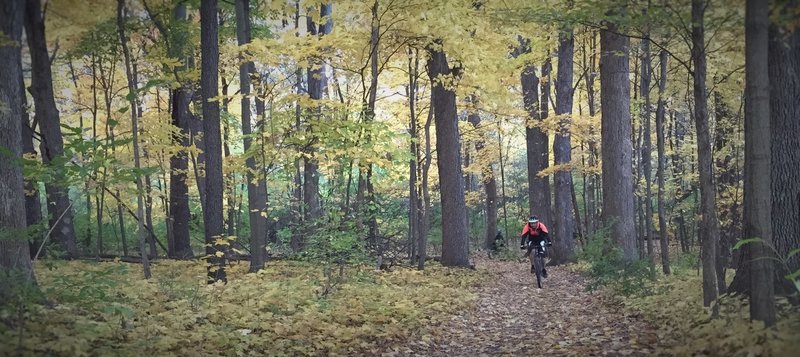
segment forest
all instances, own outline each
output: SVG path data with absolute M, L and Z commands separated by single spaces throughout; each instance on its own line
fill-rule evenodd
M 800 0 L 0 0 L 0 355 L 102 356 L 106 355 L 431 356 L 535 355 L 790 356 L 800 350 Z M 544 237 L 553 245 L 524 246 Z

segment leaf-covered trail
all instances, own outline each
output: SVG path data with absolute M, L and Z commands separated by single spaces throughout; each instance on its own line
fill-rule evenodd
M 456 316 L 438 328 L 432 341 L 419 341 L 410 346 L 408 350 L 388 355 L 472 356 L 491 355 L 534 356 L 649 355 L 654 352 L 657 341 L 655 329 L 640 319 L 633 316 L 624 316 L 622 312 L 603 304 L 598 296 L 586 291 L 583 277 L 563 267 L 548 267 L 549 279 L 545 280 L 543 289 L 535 288 L 535 276 L 529 272 L 530 266 L 526 263 L 486 260 L 477 262 L 478 269 L 487 269 L 491 275 L 490 281 L 477 290 L 479 296 L 475 310 Z

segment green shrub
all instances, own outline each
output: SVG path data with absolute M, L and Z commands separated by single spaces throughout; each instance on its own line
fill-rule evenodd
M 611 288 L 614 292 L 625 296 L 650 294 L 652 289 L 650 278 L 649 266 L 646 260 L 641 260 L 630 262 L 625 261 L 621 250 L 612 242 L 608 229 L 598 231 L 579 255 L 579 259 L 586 261 L 590 266 L 588 273 L 591 280 L 587 286 L 590 291 L 603 287 Z

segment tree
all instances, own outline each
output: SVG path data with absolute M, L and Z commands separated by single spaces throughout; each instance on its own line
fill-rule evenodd
M 706 85 L 707 65 L 704 30 L 704 17 L 706 5 L 704 0 L 692 0 L 692 58 L 694 67 L 693 80 L 694 113 L 697 136 L 698 166 L 700 181 L 700 188 L 701 202 L 700 209 L 702 217 L 699 224 L 700 238 L 702 245 L 703 282 L 704 306 L 709 306 L 717 297 L 716 259 L 719 230 L 717 217 L 711 146 L 708 119 L 707 89 Z
M 0 278 L 4 283 L 0 285 L 0 296 L 5 300 L 15 286 L 7 283 L 20 284 L 36 284 L 31 262 L 28 242 L 23 233 L 26 226 L 26 211 L 20 208 L 25 206 L 24 182 L 21 168 L 19 164 L 22 154 L 22 131 L 23 103 L 21 83 L 22 74 L 20 46 L 24 12 L 24 2 L 20 0 L 11 0 L 0 3 L 0 29 L 3 40 L 0 44 L 0 158 L 0 198 L 0 261 Z
M 481 179 L 484 187 L 486 198 L 486 212 L 485 216 L 486 220 L 484 239 L 484 245 L 486 249 L 492 249 L 497 232 L 497 217 L 498 213 L 497 196 L 497 185 L 495 176 L 492 168 L 492 164 L 480 159 L 486 157 L 486 143 L 483 137 L 482 129 L 480 125 L 481 121 L 481 116 L 474 112 L 469 114 L 468 121 L 478 133 L 480 136 L 475 143 L 476 151 L 476 157 L 480 158 L 474 163 L 481 167 Z
M 432 92 L 432 102 L 436 131 L 436 146 L 441 196 L 442 218 L 443 225 L 447 226 L 447 230 L 442 230 L 442 252 L 441 263 L 446 266 L 469 266 L 468 230 L 466 219 L 466 207 L 464 199 L 464 189 L 457 115 L 456 110 L 456 96 L 453 88 L 455 79 L 460 75 L 460 67 L 449 67 L 446 56 L 441 47 L 441 40 L 429 45 L 428 51 L 429 55 L 427 63 L 429 77 L 433 87 Z
M 521 84 L 523 96 L 523 104 L 528 115 L 525 132 L 527 167 L 529 213 L 538 215 L 545 222 L 549 222 L 551 208 L 550 203 L 550 193 L 549 176 L 539 176 L 538 173 L 548 167 L 548 135 L 539 126 L 542 116 L 539 99 L 539 91 L 540 81 L 536 74 L 535 66 L 531 64 L 526 64 L 521 74 Z M 529 39 L 521 40 L 521 48 L 523 53 L 530 53 Z M 543 66 L 541 75 L 545 76 L 545 70 Z
M 128 110 L 131 116 L 131 129 L 132 133 L 133 153 L 136 186 L 137 190 L 137 213 L 138 231 L 141 261 L 143 265 L 143 271 L 145 279 L 149 279 L 151 274 L 148 256 L 145 250 L 145 242 L 149 233 L 145 231 L 144 198 L 144 189 L 142 180 L 138 137 L 139 133 L 138 120 L 139 122 L 138 107 L 136 100 L 138 89 L 132 71 L 131 54 L 127 43 L 128 39 L 125 34 L 125 0 L 118 0 L 117 13 L 117 29 L 120 43 L 123 50 L 125 68 L 128 88 L 129 92 L 127 96 L 130 106 Z M 151 253 L 155 253 L 155 249 L 151 249 Z
M 266 239 L 267 231 L 266 182 L 262 170 L 258 168 L 252 149 L 251 111 L 250 98 L 250 74 L 254 65 L 252 61 L 246 61 L 239 65 L 239 75 L 242 98 L 241 102 L 242 108 L 242 129 L 244 149 L 246 154 L 248 203 L 251 235 L 250 240 L 250 272 L 256 272 L 264 267 Z M 241 46 L 251 42 L 250 4 L 248 0 L 236 0 L 237 29 L 237 42 Z
M 752 320 L 763 320 L 767 327 L 775 324 L 776 316 L 772 267 L 772 261 L 767 247 L 771 244 L 772 239 L 771 224 L 770 161 L 770 87 L 768 71 L 768 39 L 769 13 L 767 3 L 763 1 L 748 0 L 746 7 L 746 35 L 745 39 L 746 61 L 745 142 L 744 228 L 746 237 L 756 237 L 762 240 L 749 245 L 752 269 L 750 279 L 751 292 L 750 297 L 750 311 Z
M 32 66 L 30 91 L 34 99 L 35 111 L 35 119 L 39 124 L 42 137 L 40 150 L 44 164 L 52 164 L 55 172 L 54 179 L 44 185 L 47 194 L 48 210 L 53 239 L 60 244 L 67 258 L 77 257 L 78 253 L 71 206 L 68 193 L 63 165 L 61 161 L 64 150 L 58 109 L 55 104 L 50 57 L 48 53 L 47 46 L 44 21 L 39 0 L 27 0 L 25 12 L 25 26 Z
M 554 139 L 553 148 L 555 165 L 561 166 L 554 176 L 555 188 L 555 248 L 553 252 L 551 264 L 562 264 L 574 260 L 574 235 L 575 223 L 573 213 L 572 189 L 571 152 L 571 141 L 570 130 L 573 101 L 573 84 L 574 38 L 572 28 L 566 28 L 559 32 L 558 63 L 558 69 L 556 83 L 556 113 L 559 117 L 559 126 Z
M 666 166 L 665 143 L 665 130 L 664 126 L 666 107 L 666 92 L 668 55 L 667 52 L 662 50 L 659 55 L 660 62 L 659 94 L 656 112 L 657 152 L 658 159 L 657 176 L 658 184 L 657 199 L 659 226 L 659 234 L 662 265 L 662 270 L 664 274 L 670 274 L 669 252 L 666 210 L 665 193 L 665 174 Z
M 224 235 L 223 216 L 223 197 L 222 150 L 219 103 L 216 98 L 218 96 L 219 56 L 217 5 L 217 0 L 202 0 L 200 9 L 201 23 L 201 83 L 204 141 L 205 147 L 206 178 L 205 182 L 206 202 L 204 209 L 204 219 L 206 254 L 209 258 L 208 271 L 209 282 L 219 281 L 227 282 L 225 268 L 225 249 L 221 241 Z
M 792 250 L 800 247 L 800 138 L 797 134 L 800 130 L 800 45 L 800 32 L 792 23 L 797 19 L 789 19 L 774 22 L 770 27 L 769 46 L 770 114 L 772 218 L 772 241 L 779 256 L 787 258 Z M 786 266 L 775 270 L 775 292 L 787 296 L 797 290 L 785 276 L 800 270 L 800 255 L 795 255 L 788 259 Z M 800 1 L 778 1 L 777 13 L 796 14 L 800 7 Z
M 640 93 L 642 101 L 641 119 L 642 135 L 642 150 L 641 155 L 642 169 L 645 181 L 645 202 L 644 227 L 645 234 L 643 238 L 647 240 L 647 254 L 650 262 L 651 278 L 655 280 L 655 266 L 653 240 L 653 229 L 652 214 L 653 210 L 652 203 L 652 188 L 651 186 L 652 176 L 651 153 L 652 149 L 650 107 L 650 88 L 652 73 L 652 67 L 649 41 L 642 41 L 641 46 L 641 66 Z
M 629 38 L 616 33 L 617 26 L 613 23 L 608 23 L 608 29 L 601 30 L 600 37 L 601 57 L 600 62 L 601 102 L 601 134 L 602 146 L 601 150 L 602 164 L 603 220 L 606 226 L 610 227 L 610 233 L 616 244 L 622 248 L 624 259 L 629 262 L 639 259 L 636 246 L 635 217 L 633 192 L 632 153 L 633 148 L 631 138 L 629 64 Z

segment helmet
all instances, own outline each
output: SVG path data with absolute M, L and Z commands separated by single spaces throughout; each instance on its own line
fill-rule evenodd
M 535 224 L 539 222 L 539 220 L 537 216 L 535 215 L 531 215 L 528 220 L 528 223 Z

